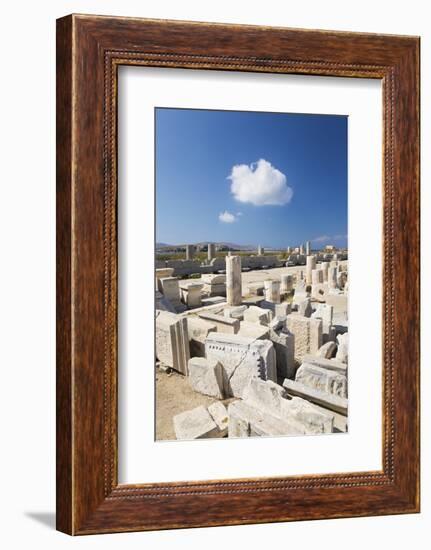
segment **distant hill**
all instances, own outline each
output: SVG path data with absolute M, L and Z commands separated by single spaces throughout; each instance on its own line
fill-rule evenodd
M 233 243 L 225 242 L 213 242 L 217 246 L 222 246 L 237 250 L 256 250 L 258 246 L 254 245 L 241 245 Z M 183 247 L 187 244 L 192 244 L 195 246 L 205 246 L 208 244 L 208 240 L 204 242 L 188 243 L 176 244 L 156 243 L 156 249 L 170 248 Z

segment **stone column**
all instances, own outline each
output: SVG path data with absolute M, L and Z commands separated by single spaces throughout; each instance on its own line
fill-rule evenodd
M 227 305 L 234 306 L 241 305 L 242 301 L 242 288 L 241 265 L 241 256 L 226 256 L 226 283 Z
M 322 262 L 321 265 L 321 269 L 323 273 L 323 282 L 327 282 L 328 280 L 328 276 L 329 262 Z
M 215 244 L 213 243 L 208 243 L 208 262 L 211 262 L 215 257 Z
M 272 303 L 280 303 L 280 281 L 272 280 L 264 281 L 265 295 L 265 300 Z
M 260 244 L 258 247 L 258 254 L 259 256 L 264 255 L 264 249 Z
M 319 284 L 323 282 L 323 271 L 320 269 L 313 269 L 311 274 L 312 276 L 312 284 L 314 285 Z
M 310 245 L 310 241 L 307 241 L 306 244 L 306 255 L 309 256 L 310 256 L 311 252 Z
M 312 270 L 316 268 L 316 257 L 312 255 L 306 257 L 306 284 L 312 284 Z
M 194 255 L 194 246 L 192 245 L 186 245 L 186 260 L 192 260 Z
M 292 275 L 281 275 L 281 287 L 280 289 L 281 293 L 285 293 L 289 292 L 293 290 L 293 279 Z
M 287 254 L 291 254 L 292 252 L 292 248 L 289 246 L 288 245 L 286 252 Z
M 328 274 L 328 288 L 331 289 L 336 289 L 337 287 L 337 268 L 335 267 L 329 267 Z
M 300 255 L 304 255 L 304 246 L 302 243 L 299 248 L 299 253 Z

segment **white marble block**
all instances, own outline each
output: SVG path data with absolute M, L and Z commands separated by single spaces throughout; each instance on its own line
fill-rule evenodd
M 222 437 L 223 435 L 208 411 L 203 405 L 196 408 L 179 414 L 173 417 L 173 421 L 175 434 L 178 440 L 189 440 L 207 438 Z
M 190 355 L 193 357 L 205 357 L 205 342 L 206 338 L 210 332 L 216 332 L 217 328 L 216 324 L 204 320 L 197 317 L 187 317 L 188 335 L 190 346 Z
M 202 290 L 204 286 L 203 284 L 194 282 L 183 282 L 180 284 L 182 301 L 190 308 L 196 308 L 202 306 Z
M 324 304 L 317 304 L 315 312 L 312 313 L 312 318 L 321 319 L 322 321 L 322 330 L 324 334 L 329 334 L 331 326 L 333 325 L 333 315 L 334 309 L 332 305 Z
M 305 355 L 310 354 L 315 355 L 322 344 L 322 321 L 318 319 L 309 318 L 298 315 L 292 314 L 287 316 L 286 325 L 289 331 L 294 334 L 295 340 L 295 360 L 300 362 Z
M 218 401 L 219 402 L 215 402 L 208 407 L 208 411 L 213 419 L 217 425 L 219 429 L 224 436 L 228 434 L 228 412 L 224 404 Z
M 286 328 L 280 332 L 276 332 L 275 330 L 270 330 L 269 338 L 273 344 L 276 354 L 276 365 L 278 378 L 288 378 L 293 379 L 295 375 L 296 370 L 294 357 L 295 355 L 295 336 Z
M 187 319 L 166 311 L 160 311 L 156 310 L 156 357 L 164 364 L 171 367 L 181 373 L 187 375 L 188 373 L 188 362 L 190 355 L 189 343 L 188 336 Z
M 194 391 L 219 399 L 224 399 L 223 384 L 223 368 L 218 361 L 200 357 L 193 357 L 188 360 L 189 378 L 190 384 Z
M 205 348 L 207 358 L 219 361 L 222 365 L 224 369 L 224 392 L 226 396 L 242 397 L 243 390 L 251 378 L 260 378 L 264 380 L 271 380 L 276 381 L 276 356 L 273 344 L 268 340 L 257 340 L 253 338 L 230 334 L 216 333 L 210 333 L 207 338 Z
M 280 281 L 276 280 L 266 280 L 264 282 L 265 296 L 265 300 L 272 303 L 280 303 Z
M 252 323 L 257 323 L 263 325 L 268 326 L 273 316 L 272 310 L 262 308 L 257 306 L 251 306 L 243 313 L 243 320 Z
M 232 318 L 226 317 L 223 315 L 216 314 L 208 312 L 199 313 L 199 318 L 200 318 L 209 322 L 216 325 L 217 331 L 225 333 L 234 334 L 238 333 L 240 326 L 240 320 Z
M 175 277 L 165 277 L 159 279 L 160 286 L 160 290 L 167 299 L 175 306 L 180 305 L 181 300 L 180 297 L 180 293 L 179 280 Z
M 283 295 L 284 294 L 291 292 L 293 289 L 293 279 L 292 275 L 287 275 L 283 274 L 285 275 L 281 275 L 281 284 L 280 291 Z
M 319 391 L 337 395 L 337 396 L 345 398 L 347 397 L 347 377 L 337 372 L 324 368 L 313 365 L 309 363 L 303 363 L 298 369 L 296 373 L 295 381 L 311 387 Z

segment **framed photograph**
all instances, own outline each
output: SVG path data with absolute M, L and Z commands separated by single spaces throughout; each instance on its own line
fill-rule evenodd
M 71 535 L 419 512 L 419 37 L 75 15 L 57 20 L 57 529 Z

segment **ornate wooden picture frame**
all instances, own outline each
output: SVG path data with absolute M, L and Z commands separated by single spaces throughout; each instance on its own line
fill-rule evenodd
M 69 534 L 83 534 L 407 513 L 419 512 L 419 38 L 413 37 L 107 17 L 72 15 L 57 20 L 57 529 Z M 382 470 L 333 474 L 194 482 L 129 485 L 118 484 L 117 389 L 117 71 L 120 65 L 164 67 L 381 79 L 383 87 L 383 204 L 383 411 Z

